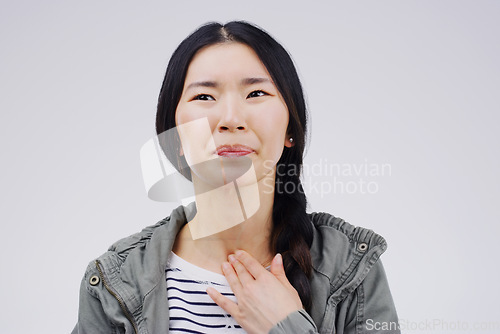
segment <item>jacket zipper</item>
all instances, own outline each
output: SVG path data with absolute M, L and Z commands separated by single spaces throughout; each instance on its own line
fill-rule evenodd
M 109 286 L 104 278 L 103 271 L 102 273 L 101 265 L 100 261 L 96 260 L 95 263 L 99 273 L 99 275 L 107 291 L 112 295 L 113 295 L 118 302 L 127 319 L 130 321 L 134 329 L 135 334 L 138 334 L 138 330 L 136 325 L 130 313 L 127 309 L 123 301 L 120 296 L 117 295 Z

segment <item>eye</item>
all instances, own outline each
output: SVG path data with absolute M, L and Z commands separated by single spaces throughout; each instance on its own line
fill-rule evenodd
M 199 94 L 195 96 L 192 100 L 196 100 L 209 101 L 215 101 L 215 100 L 211 95 L 205 94 Z
M 252 92 L 246 97 L 249 98 L 260 97 L 262 96 L 269 95 L 269 94 L 261 90 L 257 90 Z

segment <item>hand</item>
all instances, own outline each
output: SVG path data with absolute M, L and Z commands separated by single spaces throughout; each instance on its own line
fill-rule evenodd
M 222 270 L 237 299 L 237 303 L 233 302 L 213 288 L 208 288 L 207 292 L 214 301 L 227 312 L 250 334 L 263 333 L 268 333 L 272 327 L 291 313 L 303 308 L 300 298 L 297 292 L 289 282 L 285 274 L 282 262 L 282 258 L 279 253 L 275 256 L 271 264 L 271 272 L 267 271 L 264 267 L 247 252 L 238 250 L 234 255 L 229 255 L 229 262 L 222 263 Z

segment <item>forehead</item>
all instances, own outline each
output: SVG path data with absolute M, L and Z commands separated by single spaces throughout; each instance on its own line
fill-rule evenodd
M 218 79 L 222 80 L 237 77 L 253 77 L 257 76 L 270 78 L 269 73 L 260 59 L 253 49 L 245 44 L 234 42 L 218 44 L 208 46 L 201 49 L 197 52 L 190 63 L 186 77 L 186 85 L 190 80 L 207 79 Z

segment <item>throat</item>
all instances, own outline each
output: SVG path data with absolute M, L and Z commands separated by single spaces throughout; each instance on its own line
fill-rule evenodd
M 218 233 L 213 234 L 202 238 L 193 238 L 190 225 L 192 221 L 196 221 L 196 217 L 183 227 L 179 233 L 174 244 L 172 251 L 184 260 L 202 268 L 217 273 L 222 274 L 221 266 L 223 262 L 228 261 L 228 256 L 238 250 L 244 250 L 250 254 L 265 267 L 269 266 L 275 253 L 270 249 L 270 237 L 272 225 L 272 220 L 257 222 L 253 219 L 249 219 L 238 225 Z
M 181 230 L 177 236 L 173 249 L 174 253 L 191 263 L 211 271 L 220 273 L 222 263 L 228 260 L 228 255 L 233 254 L 237 250 L 244 250 L 265 266 L 269 265 L 274 255 L 270 242 L 273 225 L 272 215 L 273 211 L 274 193 L 265 186 L 265 178 L 255 182 L 232 182 L 206 192 L 200 192 L 196 190 L 207 188 L 205 183 L 194 174 L 193 183 L 195 187 L 196 209 L 196 215 Z M 274 181 L 273 177 L 269 175 L 269 182 Z

